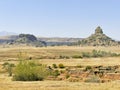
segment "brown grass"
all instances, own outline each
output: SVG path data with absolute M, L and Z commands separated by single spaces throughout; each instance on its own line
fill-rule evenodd
M 25 82 L 11 81 L 10 78 L 5 79 L 4 81 L 0 81 L 0 90 L 120 90 L 120 85 L 119 87 L 120 81 L 116 81 L 107 83 L 90 83 L 76 82 L 60 81 L 45 81 L 29 82 Z
M 21 51 L 26 54 L 27 58 L 29 56 L 35 57 L 32 59 L 35 60 L 35 61 L 43 64 L 52 65 L 53 63 L 57 64 L 62 63 L 66 66 L 74 66 L 81 65 L 85 66 L 89 65 L 93 66 L 94 65 L 102 65 L 106 66 L 111 65 L 109 66 L 116 65 L 120 65 L 120 57 L 115 57 L 97 58 L 77 59 L 39 59 L 39 56 L 42 55 L 50 56 L 53 55 L 53 56 L 60 55 L 67 55 L 69 56 L 74 55 L 78 55 L 82 52 L 84 51 L 88 52 L 94 50 L 92 49 L 108 51 L 119 53 L 120 53 L 120 48 L 118 47 L 72 47 L 63 46 L 59 47 L 43 47 L 39 48 L 31 47 L 12 47 L 4 48 L 0 47 L 0 84 L 0 90 L 120 90 L 120 81 L 116 81 L 104 83 L 89 83 L 77 82 L 59 81 L 46 81 L 28 82 L 22 82 L 12 81 L 10 76 L 9 78 L 8 75 L 6 73 L 2 73 L 2 66 L 1 66 L 5 61 L 17 64 L 18 63 L 17 56 L 19 53 Z

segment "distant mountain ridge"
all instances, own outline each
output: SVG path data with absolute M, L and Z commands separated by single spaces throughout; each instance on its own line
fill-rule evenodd
M 78 40 L 82 40 L 82 38 L 67 38 L 53 37 L 37 37 L 33 35 L 29 34 L 21 34 L 17 35 L 12 35 L 4 36 L 0 36 L 0 43 L 3 44 L 3 43 L 6 44 L 4 43 L 9 44 L 25 44 L 25 42 L 28 46 L 28 44 L 32 44 L 32 45 L 36 43 L 38 44 L 38 42 L 43 42 L 45 46 L 46 45 L 49 46 L 53 46 L 68 45 L 72 45 L 74 43 L 80 41 Z M 34 38 L 35 40 L 35 42 L 31 40 Z M 29 42 L 31 43 L 28 43 Z
M 67 38 L 63 37 L 65 38 L 55 37 L 40 37 L 37 39 L 49 42 L 77 42 L 78 40 L 82 40 L 84 38 L 69 38 L 65 37 Z
M 78 41 L 84 39 L 82 38 L 67 38 L 53 37 L 49 37 L 51 38 L 45 37 L 39 37 L 38 39 L 41 41 L 45 41 L 48 46 L 54 46 L 67 45 L 73 45 L 73 43 L 78 42 Z
M 17 34 L 13 32 L 1 31 L 0 32 L 0 36 L 4 36 L 13 35 L 17 35 Z
M 31 34 L 24 34 L 14 35 L 0 36 L 0 44 L 15 45 L 20 45 L 22 44 L 30 46 L 34 46 L 38 47 L 41 46 L 58 46 L 65 45 L 72 46 L 76 45 L 83 46 L 116 46 L 120 45 L 120 42 L 114 40 L 103 33 L 103 31 L 99 25 L 95 30 L 95 33 L 91 35 L 87 38 L 66 38 L 52 37 L 48 38 L 50 37 L 37 37 Z

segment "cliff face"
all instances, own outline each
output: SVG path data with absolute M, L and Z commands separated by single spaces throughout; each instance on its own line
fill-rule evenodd
M 90 36 L 89 37 L 82 40 L 78 42 L 78 44 L 84 46 L 84 45 L 87 46 L 115 46 L 119 45 L 119 43 L 109 37 L 104 34 L 102 29 L 100 29 L 102 28 L 98 26 L 95 30 L 95 33 Z

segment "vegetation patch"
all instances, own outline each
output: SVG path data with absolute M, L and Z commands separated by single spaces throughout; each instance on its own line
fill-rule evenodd
M 49 71 L 46 69 L 46 65 L 39 65 L 33 62 L 25 61 L 21 61 L 15 68 L 14 77 L 13 75 L 13 80 L 20 81 L 39 81 L 43 80 L 49 75 Z
M 98 50 L 92 50 L 92 52 L 82 52 L 81 55 L 75 55 L 71 57 L 74 58 L 92 58 L 105 57 L 115 57 L 120 56 L 120 54 L 109 52 Z
M 61 63 L 57 66 L 60 66 L 58 67 L 62 69 L 66 67 Z

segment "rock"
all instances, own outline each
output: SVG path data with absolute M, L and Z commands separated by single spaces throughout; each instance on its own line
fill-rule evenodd
M 89 37 L 82 40 L 78 42 L 78 45 L 85 46 L 117 46 L 120 44 L 118 42 L 112 39 L 103 33 L 103 31 L 99 25 L 95 30 L 95 33 L 90 36 Z
M 103 32 L 100 26 L 98 26 L 95 30 L 95 34 L 103 34 Z

